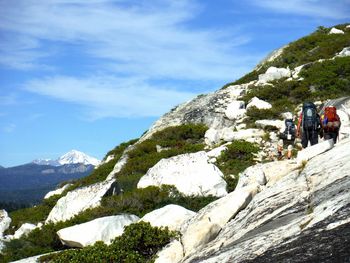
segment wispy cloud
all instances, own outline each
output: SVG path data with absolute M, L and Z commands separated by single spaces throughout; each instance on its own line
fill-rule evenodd
M 98 76 L 86 78 L 79 78 L 63 76 L 56 76 L 43 79 L 33 80 L 24 85 L 26 90 L 65 101 L 83 106 L 87 110 L 89 119 L 92 120 L 107 117 L 135 117 L 158 116 L 167 111 L 171 105 L 175 105 L 194 97 L 194 93 L 183 91 L 183 92 L 167 87 L 157 87 L 148 85 L 144 80 L 103 76 Z
M 46 1 L 20 0 L 13 4 L 9 1 L 0 2 L 0 29 L 4 31 L 18 34 L 30 44 L 23 45 L 11 45 L 19 41 L 10 38 L 5 41 L 6 48 L 0 47 L 5 55 L 0 59 L 1 63 L 17 68 L 32 68 L 42 56 L 48 56 L 50 51 L 46 50 L 43 45 L 45 40 L 46 47 L 54 42 L 73 43 L 79 45 L 83 53 L 95 58 L 104 59 L 114 65 L 113 69 L 115 73 L 145 75 L 153 77 L 221 79 L 235 74 L 235 66 L 239 67 L 238 71 L 248 69 L 239 61 L 233 59 L 228 63 L 228 57 L 235 58 L 235 51 L 231 43 L 242 45 L 250 39 L 240 33 L 235 36 L 228 32 L 191 27 L 186 24 L 198 15 L 200 8 L 194 1 L 185 0 L 173 1 L 74 1 L 64 1 L 60 0 Z M 248 55 L 245 60 L 253 60 Z
M 350 0 L 339 0 L 335 1 L 325 0 L 291 0 L 287 1 L 273 0 L 248 0 L 253 4 L 262 8 L 268 9 L 279 13 L 300 15 L 318 18 L 337 19 L 345 19 L 350 17 Z
M 0 47 L 0 64 L 22 70 L 34 70 L 52 67 L 49 63 L 45 65 L 42 61 L 59 56 L 61 48 L 63 53 L 66 44 L 78 47 L 80 53 L 88 58 L 98 76 L 84 78 L 80 77 L 58 76 L 32 80 L 26 84 L 26 90 L 83 106 L 94 119 L 109 116 L 158 116 L 171 107 L 196 95 L 192 92 L 186 92 L 186 87 L 164 86 L 158 83 L 164 83 L 190 81 L 202 86 L 202 91 L 207 91 L 205 83 L 221 81 L 230 81 L 239 77 L 252 68 L 257 60 L 254 54 L 244 55 L 237 47 L 246 44 L 251 39 L 238 30 L 200 28 L 191 23 L 201 12 L 200 2 L 185 0 L 128 1 L 124 0 L 113 1 L 57 0 L 47 1 L 19 0 L 15 2 L 9 1 L 0 1 L 0 31 L 4 36 L 4 40 Z M 89 72 L 80 72 L 79 75 L 90 76 L 96 74 Z M 189 87 L 193 90 L 199 87 Z M 60 67 L 55 63 L 54 67 Z
M 14 131 L 16 127 L 17 126 L 13 123 L 9 123 L 11 124 L 4 125 L 2 128 L 2 131 L 6 133 L 10 133 Z

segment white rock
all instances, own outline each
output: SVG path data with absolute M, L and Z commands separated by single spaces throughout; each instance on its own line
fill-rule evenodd
M 223 196 L 227 194 L 226 187 L 226 183 L 223 179 L 223 173 L 214 165 L 208 163 L 208 157 L 205 151 L 189 154 L 184 154 L 161 160 L 144 175 L 140 180 L 137 186 L 139 188 L 144 188 L 150 186 L 173 185 L 182 193 L 186 195 L 205 196 L 211 195 L 216 196 Z
M 140 221 L 142 221 L 149 222 L 152 226 L 157 227 L 166 227 L 166 226 L 171 230 L 175 231 L 179 231 L 183 223 L 191 217 L 195 215 L 197 213 L 195 212 L 194 212 L 177 205 L 168 205 L 164 207 L 153 211 L 147 214 L 140 219 Z
M 113 186 L 115 184 L 115 180 L 109 180 L 101 182 L 95 184 L 74 190 L 67 193 L 67 195 L 59 199 L 54 207 L 51 211 L 47 218 L 46 223 L 52 222 L 55 223 L 61 221 L 65 221 L 70 219 L 81 212 L 87 209 L 92 208 L 99 206 L 102 198 Z
M 108 155 L 106 159 L 105 158 L 104 163 L 108 163 L 109 161 L 113 160 L 115 156 L 114 155 L 113 153 L 112 155 Z
M 180 241 L 176 240 L 174 240 L 169 244 L 162 250 L 157 253 L 157 257 L 155 261 L 155 263 L 175 263 L 180 262 L 183 257 L 184 254 L 183 247 Z
M 234 132 L 232 128 L 225 127 L 227 128 L 223 128 L 220 132 L 220 139 L 221 139 L 226 142 L 231 142 L 234 138 Z
M 338 29 L 333 27 L 330 31 L 329 34 L 344 34 L 344 31 Z
M 346 29 L 350 29 L 350 25 L 348 25 L 347 24 Z
M 259 99 L 260 98 L 254 97 L 249 101 L 249 102 L 246 108 L 247 110 L 252 107 L 255 107 L 259 109 L 268 109 L 272 108 L 272 105 L 269 103 Z
M 237 131 L 244 129 L 246 129 L 246 126 L 248 126 L 244 123 L 242 123 L 240 124 L 235 127 Z
M 298 79 L 299 77 L 299 75 L 302 69 L 305 65 L 302 65 L 297 67 L 293 70 L 292 75 L 292 76 L 294 79 Z
M 44 199 L 47 199 L 55 195 L 59 195 L 63 193 L 65 190 L 71 186 L 73 185 L 71 184 L 68 184 L 64 185 L 64 186 L 60 188 L 49 192 L 45 195 Z
M 8 213 L 3 209 L 1 210 L 0 211 L 0 238 L 4 237 L 3 236 L 3 233 L 8 229 L 10 225 L 12 220 L 11 219 L 8 215 Z
M 333 148 L 334 144 L 333 139 L 329 139 L 331 140 L 324 141 L 312 146 L 306 148 L 298 152 L 297 159 L 297 163 L 302 164 L 302 162 L 307 161 L 316 156 L 332 148 Z
M 227 150 L 227 145 L 231 144 L 232 143 L 227 143 L 225 144 L 220 146 L 211 150 L 212 151 L 207 152 L 208 157 L 212 158 L 214 157 L 216 158 L 220 156 L 223 151 Z
M 128 155 L 125 153 L 124 153 L 115 165 L 112 171 L 108 176 L 107 175 L 106 181 L 112 180 L 114 179 L 116 174 L 119 173 L 126 163 L 127 163 L 128 159 Z
M 337 57 L 345 57 L 350 56 L 350 47 L 347 47 L 345 48 L 340 52 L 335 56 Z
M 110 244 L 112 240 L 116 237 L 121 235 L 124 231 L 124 227 L 139 220 L 139 217 L 132 215 L 118 215 L 116 216 L 111 216 L 100 218 L 81 224 L 62 229 L 57 232 L 58 235 L 63 244 L 72 247 L 84 247 L 93 244 L 98 241 L 102 241 L 107 244 Z
M 219 131 L 213 128 L 209 128 L 206 132 L 204 138 L 205 136 L 205 143 L 208 145 L 214 145 L 218 143 L 219 143 L 220 139 Z
M 290 112 L 283 112 L 285 113 L 281 113 L 281 117 L 284 119 L 293 119 L 293 114 Z
M 286 78 L 291 77 L 291 72 L 289 68 L 282 68 L 270 67 L 264 74 L 260 74 L 259 77 L 258 83 L 256 84 L 263 84 L 286 77 Z
M 232 140 L 249 140 L 247 139 L 262 137 L 265 133 L 263 130 L 259 129 L 245 129 L 247 130 L 242 130 L 235 132 L 233 132 L 232 136 Z
M 240 172 L 239 179 L 236 188 L 237 189 L 251 185 L 257 185 L 255 184 L 263 185 L 267 184 L 270 186 L 274 184 L 279 180 L 293 171 L 298 169 L 301 166 L 294 162 L 287 160 L 282 161 L 278 161 L 261 164 L 261 163 L 254 165 L 249 167 L 241 173 Z
M 202 209 L 184 225 L 181 231 L 182 235 L 182 243 L 184 248 L 185 256 L 196 250 L 198 250 L 204 245 L 215 238 L 223 226 L 251 201 L 252 197 L 256 194 L 258 190 L 257 186 L 252 186 L 250 187 L 238 189 L 224 197 L 211 203 Z
M 22 224 L 20 228 L 16 231 L 13 237 L 13 238 L 18 239 L 25 235 L 29 234 L 32 231 L 37 228 L 37 226 L 33 224 L 29 223 L 26 223 Z
M 230 103 L 225 111 L 225 116 L 231 120 L 242 118 L 243 117 L 246 111 L 244 107 L 245 107 L 245 105 L 244 101 L 240 101 L 238 100 Z
M 278 120 L 257 120 L 255 123 L 257 127 L 263 128 L 263 129 L 269 126 L 275 127 L 276 128 L 281 132 L 285 129 L 285 125 L 284 121 Z

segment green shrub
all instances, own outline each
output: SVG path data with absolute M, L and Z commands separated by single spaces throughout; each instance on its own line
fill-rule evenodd
M 153 262 L 158 251 L 172 240 L 178 236 L 175 232 L 171 231 L 167 228 L 152 227 L 149 223 L 143 222 L 132 224 L 126 227 L 122 236 L 115 238 L 112 243 L 108 246 L 101 242 L 97 242 L 93 245 L 79 250 L 70 250 L 57 254 L 47 256 L 40 258 L 41 262 L 48 262 L 57 263 L 74 262 L 79 263 L 83 262 L 87 263 L 106 262 L 133 262 L 137 263 L 146 262 Z
M 230 192 L 234 190 L 238 181 L 238 177 L 237 175 L 251 165 L 255 164 L 254 157 L 253 153 L 257 153 L 259 151 L 259 147 L 257 145 L 244 141 L 233 141 L 232 144 L 227 146 L 227 150 L 222 153 L 217 160 L 217 164 L 219 168 L 224 174 L 224 179 L 227 180 L 228 186 L 228 191 Z M 235 177 L 230 176 L 235 174 Z
M 49 224 L 43 225 L 41 229 L 36 229 L 24 236 L 19 239 L 15 239 L 10 241 L 6 243 L 6 246 L 3 252 L 4 261 L 7 262 L 42 254 L 50 252 L 57 250 L 61 250 L 65 248 L 62 244 L 57 235 L 56 232 L 61 229 L 72 225 L 68 222 L 61 222 L 56 224 Z
M 18 210 L 10 213 L 10 216 L 12 220 L 11 223 L 9 230 L 8 229 L 7 234 L 13 234 L 22 224 L 26 223 L 30 223 L 35 224 L 39 222 L 45 221 L 48 215 L 58 200 L 61 196 L 60 195 L 56 195 L 46 199 L 44 199 L 42 203 L 39 205 L 32 207 Z

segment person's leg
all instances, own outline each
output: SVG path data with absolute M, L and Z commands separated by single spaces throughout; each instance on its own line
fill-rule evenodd
M 333 138 L 332 137 L 331 133 L 327 132 L 327 134 L 325 131 L 324 136 L 324 140 L 328 140 Z
M 303 130 L 302 133 L 302 138 L 301 143 L 303 148 L 306 148 L 308 144 L 309 139 L 308 136 L 308 132 L 307 130 Z
M 332 135 L 332 136 L 334 143 L 335 144 L 336 144 L 338 136 L 338 133 L 336 132 L 335 131 Z
M 310 141 L 311 145 L 314 145 L 318 143 L 318 133 L 317 131 L 313 131 L 311 132 Z

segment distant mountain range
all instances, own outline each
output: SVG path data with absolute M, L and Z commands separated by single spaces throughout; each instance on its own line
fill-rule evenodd
M 79 163 L 81 164 L 97 166 L 100 162 L 99 160 L 84 153 L 76 150 L 72 150 L 55 160 L 49 159 L 37 159 L 32 162 L 32 163 L 40 165 L 47 165 L 58 166 L 68 164 L 75 164 Z
M 55 160 L 45 159 L 47 160 L 37 159 L 30 163 L 13 167 L 6 168 L 2 167 L 0 169 L 0 201 L 3 203 L 9 202 L 27 204 L 27 205 L 39 203 L 45 195 L 48 192 L 55 189 L 60 183 L 83 177 L 88 175 L 93 171 L 94 167 L 101 162 L 97 159 L 89 156 L 84 153 L 74 150 L 72 150 Z

